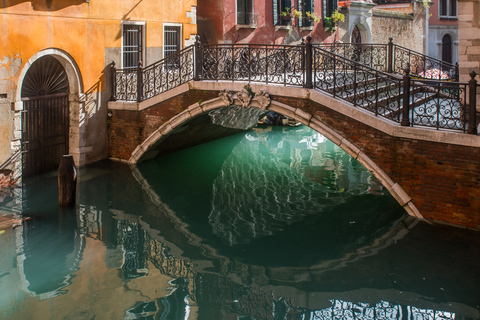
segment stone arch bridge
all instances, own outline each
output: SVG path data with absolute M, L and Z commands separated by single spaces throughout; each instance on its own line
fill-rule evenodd
M 132 71 L 112 69 L 114 98 L 108 106 L 109 157 L 134 164 L 167 153 L 216 139 L 248 128 L 255 124 L 260 115 L 273 111 L 294 119 L 322 134 L 343 149 L 373 173 L 410 215 L 419 218 L 433 219 L 475 228 L 480 228 L 480 138 L 476 131 L 475 94 L 467 94 L 476 91 L 475 73 L 468 85 L 442 79 L 442 75 L 420 81 L 414 77 L 428 77 L 428 71 L 436 61 L 423 57 L 420 63 L 411 51 L 404 76 L 399 76 L 394 69 L 400 69 L 400 50 L 391 44 L 384 46 L 384 58 L 379 53 L 382 49 L 374 45 L 327 48 L 315 47 L 309 43 L 299 46 L 203 46 L 198 43 L 154 65 Z M 447 70 L 442 64 L 437 70 Z

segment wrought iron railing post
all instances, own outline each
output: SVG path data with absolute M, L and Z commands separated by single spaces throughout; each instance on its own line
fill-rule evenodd
M 305 45 L 305 74 L 306 75 L 304 87 L 309 89 L 313 88 L 312 75 L 312 45 L 311 40 L 312 42 L 312 38 L 309 34 L 306 39 L 308 41 Z
M 476 74 L 473 70 L 470 73 L 471 78 L 469 81 L 469 111 L 468 109 L 469 117 L 469 126 L 467 132 L 469 134 L 478 134 L 477 130 L 476 113 L 477 113 L 476 106 L 477 100 L 476 102 L 477 90 L 477 81 L 475 78 Z
M 202 60 L 200 37 L 201 36 L 197 35 L 194 47 L 194 81 L 198 81 L 201 79 L 202 65 L 203 65 Z
M 410 126 L 409 116 L 410 84 L 410 66 L 408 63 L 407 66 L 404 70 L 405 74 L 403 77 L 403 110 L 402 117 L 401 126 Z
M 142 65 L 142 61 L 140 61 L 138 62 L 137 73 L 137 102 L 141 102 L 143 97 L 143 76 Z
M 455 73 L 454 78 L 457 83 L 459 80 L 459 64 L 457 61 L 455 64 Z
M 112 92 L 111 101 L 116 101 L 117 99 L 117 93 L 116 86 L 117 88 L 116 81 L 116 75 L 117 71 L 115 62 L 114 61 L 111 63 L 112 81 Z
M 393 71 L 393 59 L 394 55 L 393 52 L 394 48 L 393 39 L 392 37 L 389 38 L 388 49 L 387 68 L 388 73 L 392 73 Z

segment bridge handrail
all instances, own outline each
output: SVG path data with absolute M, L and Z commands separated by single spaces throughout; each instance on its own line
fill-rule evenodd
M 436 79 L 435 73 L 427 74 L 429 70 L 436 69 L 447 74 L 448 78 L 447 79 L 458 81 L 459 73 L 459 68 L 458 64 L 452 64 L 429 56 L 396 44 L 394 44 L 393 55 L 393 72 L 400 73 L 409 65 L 411 71 L 411 75 L 420 75 L 424 72 L 423 78 Z M 441 80 L 441 76 L 437 79 Z
M 201 78 L 204 80 L 214 80 L 241 81 L 271 83 L 304 87 L 305 77 L 304 50 L 306 46 L 284 45 L 231 44 L 210 44 L 201 46 L 201 55 L 202 59 L 201 70 Z
M 393 43 L 393 38 L 390 38 L 389 43 L 385 44 L 365 43 L 331 43 L 319 44 L 316 46 L 328 48 L 331 51 L 350 58 L 350 59 L 369 66 L 376 69 L 392 73 L 402 74 L 409 64 L 412 76 L 422 76 L 423 78 L 436 79 L 436 75 L 442 74 L 444 80 L 454 80 L 458 81 L 458 64 L 456 65 L 428 56 L 424 54 Z M 438 69 L 438 72 L 427 72 L 433 69 Z
M 477 85 L 474 72 L 469 83 L 452 82 L 458 79 L 458 66 L 455 66 L 456 78 L 435 81 L 434 73 L 418 75 L 419 62 L 423 62 L 423 69 L 438 60 L 400 46 L 394 45 L 391 38 L 389 44 L 366 44 L 361 46 L 354 44 L 341 44 L 344 53 L 354 53 L 350 58 L 341 55 L 334 45 L 313 45 L 310 37 L 300 45 L 246 44 L 200 44 L 197 37 L 197 43 L 144 68 L 140 62 L 136 69 L 116 69 L 113 62 L 113 99 L 140 102 L 192 80 L 236 81 L 297 86 L 324 91 L 366 110 L 399 123 L 404 126 L 418 125 L 466 131 L 476 135 L 476 95 Z M 410 62 L 414 62 L 415 75 L 410 70 Z M 440 68 L 454 66 L 445 62 Z M 373 51 L 380 53 L 378 58 L 373 55 Z M 370 55 L 361 59 L 362 52 Z M 403 71 L 404 76 L 398 75 Z M 467 126 L 467 122 L 474 125 Z
M 192 45 L 170 55 L 159 61 L 142 68 L 142 64 L 140 61 L 136 69 L 117 69 L 113 62 L 113 96 L 112 100 L 134 101 L 139 102 L 155 96 L 194 79 L 194 46 Z
M 388 44 L 360 43 L 321 43 L 314 46 L 321 48 L 328 48 L 326 50 L 339 54 L 352 60 L 382 71 L 388 71 Z
M 404 98 L 400 95 L 402 88 L 402 78 L 397 75 L 387 73 L 360 63 L 317 46 L 313 46 L 313 72 L 315 78 L 313 82 L 314 88 L 331 94 L 335 97 L 351 103 L 356 106 L 367 110 L 373 112 L 376 116 L 380 116 L 394 121 L 400 123 L 402 118 L 401 110 L 402 106 L 401 99 Z

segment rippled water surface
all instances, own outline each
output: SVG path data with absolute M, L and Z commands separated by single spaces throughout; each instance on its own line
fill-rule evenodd
M 307 127 L 260 127 L 247 132 L 145 162 L 134 168 L 118 163 L 105 161 L 79 170 L 78 205 L 70 209 L 58 209 L 57 178 L 54 172 L 28 182 L 25 188 L 0 194 L 0 211 L 10 214 L 16 212 L 30 218 L 17 227 L 0 230 L 0 318 L 15 319 L 309 319 L 480 319 L 480 232 L 440 225 L 432 225 L 411 218 L 370 173 L 338 147 Z

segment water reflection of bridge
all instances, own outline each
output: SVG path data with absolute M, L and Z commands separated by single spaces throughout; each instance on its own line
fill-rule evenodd
M 375 313 L 375 319 L 443 319 L 454 319 L 454 314 L 422 306 L 408 303 L 416 295 L 406 292 L 399 294 L 404 299 L 396 303 L 383 302 L 384 297 L 392 294 L 391 290 L 373 289 L 363 289 L 360 293 L 353 290 L 340 292 L 328 291 L 332 284 L 326 281 L 331 273 L 348 268 L 347 274 L 354 274 L 360 260 L 371 257 L 402 239 L 417 222 L 410 218 L 398 224 L 371 246 L 360 249 L 342 261 L 335 261 L 305 268 L 279 268 L 248 264 L 217 255 L 221 262 L 218 266 L 215 260 L 200 260 L 189 258 L 183 250 L 162 236 L 152 220 L 148 207 L 142 208 L 143 217 L 118 210 L 84 204 L 78 213 L 78 226 L 60 224 L 64 234 L 77 230 L 79 238 L 83 239 L 84 246 L 74 246 L 73 256 L 82 257 L 66 269 L 71 271 L 66 277 L 65 286 L 43 294 L 44 300 L 36 300 L 37 293 L 28 290 L 29 273 L 24 273 L 22 266 L 32 257 L 26 257 L 21 254 L 33 231 L 28 225 L 15 229 L 15 241 L 20 258 L 17 265 L 24 282 L 24 291 L 34 297 L 26 297 L 25 311 L 47 316 L 52 309 L 46 306 L 53 304 L 63 307 L 55 312 L 57 316 L 63 314 L 106 317 L 114 315 L 136 319 L 148 315 L 168 319 L 227 319 L 231 317 L 252 317 L 256 319 L 337 319 L 339 315 L 353 319 L 366 319 Z M 325 293 L 309 289 L 310 284 L 325 282 Z M 466 306 L 454 305 L 455 309 L 470 312 Z M 53 241 L 50 245 L 54 251 L 62 243 Z M 366 260 L 362 263 L 374 266 L 378 262 Z M 199 241 L 194 235 L 187 235 L 192 241 Z M 96 277 L 103 272 L 107 275 L 104 279 Z M 47 299 L 56 295 L 56 303 Z M 87 297 L 95 297 L 95 301 L 88 302 Z M 215 253 L 214 248 L 203 247 Z M 92 260 L 92 255 L 101 258 Z M 170 288 L 166 292 L 160 288 Z

